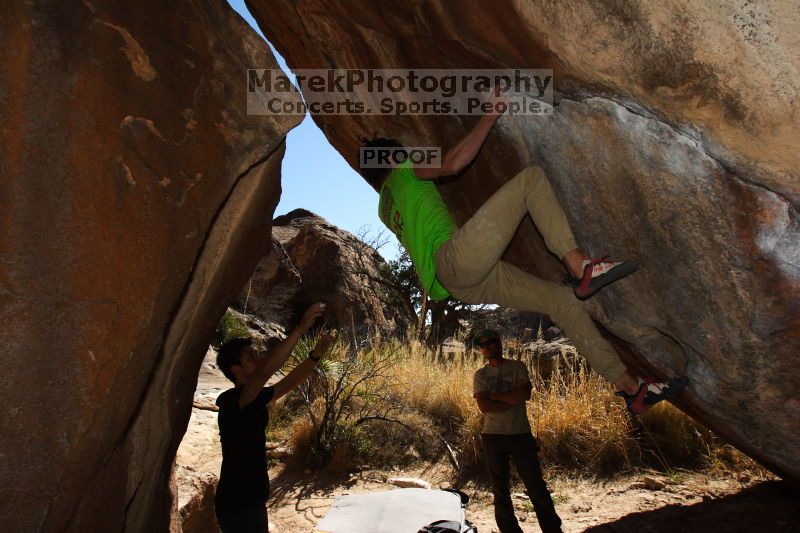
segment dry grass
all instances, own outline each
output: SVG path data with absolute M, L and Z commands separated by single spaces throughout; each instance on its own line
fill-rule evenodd
M 621 401 L 615 397 L 602 378 L 581 366 L 577 371 L 567 371 L 558 366 L 548 382 L 536 375 L 532 376 L 534 387 L 531 400 L 528 404 L 529 418 L 539 442 L 541 460 L 545 463 L 576 470 L 587 470 L 599 473 L 622 469 L 637 462 L 637 446 L 631 446 L 629 431 L 629 417 Z
M 574 349 L 565 344 L 560 362 L 545 372 L 537 370 L 536 355 L 517 348 L 516 355 L 529 362 L 534 388 L 531 401 L 527 405 L 531 425 L 540 445 L 540 458 L 545 468 L 583 476 L 609 475 L 644 468 L 668 472 L 680 469 L 761 470 L 754 462 L 723 442 L 668 403 L 657 406 L 638 419 L 631 418 L 609 384 L 574 357 Z M 329 459 L 328 468 L 344 470 L 365 464 L 372 466 L 405 466 L 416 461 L 435 461 L 445 457 L 445 441 L 458 451 L 461 474 L 482 471 L 482 454 L 479 436 L 482 418 L 472 397 L 472 374 L 484 363 L 476 354 L 468 353 L 440 359 L 418 343 L 389 343 L 378 346 L 373 350 L 390 350 L 400 355 L 379 380 L 365 382 L 365 394 L 379 392 L 392 407 L 391 422 L 373 420 L 342 436 Z M 312 428 L 301 410 L 284 408 L 278 430 L 288 437 L 297 457 L 307 457 Z
M 480 416 L 475 407 L 475 403 L 472 397 L 472 381 L 474 372 L 483 364 L 478 358 L 456 357 L 451 360 L 437 361 L 436 356 L 418 343 L 412 343 L 408 348 L 406 354 L 392 370 L 392 380 L 400 384 L 400 397 L 412 408 L 429 416 L 443 427 L 477 426 Z

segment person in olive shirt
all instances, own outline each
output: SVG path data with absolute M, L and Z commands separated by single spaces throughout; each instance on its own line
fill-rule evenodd
M 522 362 L 503 358 L 500 336 L 494 331 L 486 329 L 475 336 L 474 344 L 479 346 L 487 364 L 475 372 L 473 383 L 473 395 L 484 418 L 481 434 L 485 460 L 490 476 L 495 508 L 495 518 L 501 533 L 523 533 L 515 515 L 510 493 L 510 477 L 509 460 L 513 461 L 516 469 L 525 486 L 541 528 L 545 532 L 559 532 L 561 523 L 543 477 L 537 453 L 538 449 L 530 427 L 525 405 L 531 396 L 532 385 L 529 378 L 527 366 Z
M 216 402 L 219 409 L 218 419 L 223 456 L 220 476 L 215 495 L 215 513 L 222 533 L 263 533 L 268 531 L 266 501 L 269 495 L 269 484 L 265 446 L 269 404 L 288 393 L 307 378 L 335 338 L 332 334 L 324 334 L 307 359 L 298 365 L 274 386 L 264 387 L 269 378 L 283 366 L 301 336 L 307 332 L 324 310 L 324 304 L 318 303 L 310 306 L 297 327 L 279 344 L 262 357 L 258 357 L 249 339 L 235 339 L 222 345 L 217 358 L 218 367 L 236 386 L 220 394 Z
M 391 168 L 362 168 L 361 173 L 370 185 L 379 192 L 379 218 L 392 231 L 409 254 L 423 287 L 432 300 L 441 300 L 452 296 L 467 304 L 494 304 L 514 309 L 544 313 L 557 323 L 595 370 L 616 386 L 631 412 L 639 415 L 656 402 L 677 395 L 687 383 L 685 378 L 676 378 L 666 383 L 656 383 L 651 379 L 637 379 L 630 374 L 614 349 L 601 335 L 578 299 L 587 299 L 603 287 L 635 271 L 639 266 L 633 261 L 614 262 L 586 256 L 577 245 L 564 213 L 543 170 L 535 166 L 525 168 L 493 194 L 473 216 L 460 227 L 456 227 L 433 181 L 439 177 L 459 174 L 475 157 L 501 113 L 483 115 L 469 132 L 446 152 L 440 168 L 415 168 L 409 158 Z M 529 214 L 544 239 L 547 247 L 561 259 L 573 278 L 573 289 L 541 279 L 500 259 L 524 217 Z M 397 140 L 383 138 L 365 140 L 364 148 L 403 147 Z M 496 92 L 491 99 L 492 109 L 505 99 Z

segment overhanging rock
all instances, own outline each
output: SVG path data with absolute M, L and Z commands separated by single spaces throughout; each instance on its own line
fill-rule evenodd
M 614 337 L 629 365 L 656 375 L 686 373 L 693 383 L 678 405 L 772 469 L 800 481 L 800 350 L 800 221 L 797 210 L 800 199 L 800 98 L 800 12 L 789 3 L 712 5 L 701 1 L 609 1 L 464 2 L 453 0 L 330 3 L 317 0 L 251 0 L 247 2 L 265 34 L 293 68 L 553 68 L 558 93 L 553 118 L 504 117 L 497 124 L 474 164 L 459 178 L 439 187 L 458 223 L 467 219 L 492 192 L 527 164 L 540 164 L 549 176 L 582 246 L 591 252 L 639 259 L 643 268 L 635 275 L 591 300 L 590 312 Z M 390 136 L 409 146 L 450 145 L 474 123 L 475 117 L 330 115 L 314 117 L 330 141 L 355 168 L 360 137 Z M 558 259 L 549 254 L 529 222 L 525 222 L 505 258 L 538 275 L 555 280 L 562 274 Z

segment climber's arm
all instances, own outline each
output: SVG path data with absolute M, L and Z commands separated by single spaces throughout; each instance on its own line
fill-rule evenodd
M 469 133 L 460 140 L 445 153 L 441 167 L 435 168 L 429 167 L 414 168 L 415 175 L 421 179 L 434 179 L 439 177 L 459 174 L 475 157 L 488 135 L 492 127 L 503 113 L 490 113 L 482 116 Z M 497 108 L 498 103 L 505 101 L 505 97 L 497 92 L 489 99 L 493 109 Z

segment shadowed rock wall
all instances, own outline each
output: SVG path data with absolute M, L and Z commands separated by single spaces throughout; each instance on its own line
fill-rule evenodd
M 0 384 L 4 407 L 0 431 L 0 518 L 3 531 L 166 531 L 169 526 L 169 476 L 176 449 L 188 421 L 197 372 L 216 323 L 248 277 L 269 242 L 269 225 L 280 191 L 280 168 L 286 132 L 298 122 L 295 118 L 270 119 L 245 115 L 245 68 L 276 66 L 267 46 L 224 2 L 213 0 L 155 2 L 67 1 L 5 2 L 0 20 L 0 339 L 5 369 Z
M 606 328 L 631 366 L 659 376 L 684 372 L 693 381 L 679 406 L 773 469 L 800 480 L 800 350 L 800 218 L 800 149 L 800 11 L 793 2 L 615 1 L 611 0 L 491 1 L 427 0 L 322 2 L 318 0 L 247 1 L 262 30 L 293 68 L 552 68 L 558 93 L 553 117 L 502 117 L 473 165 L 459 178 L 439 185 L 457 223 L 466 220 L 492 192 L 526 165 L 539 164 L 547 171 L 581 245 L 592 253 L 639 259 L 643 268 L 636 275 L 606 290 L 588 304 L 590 312 Z M 407 145 L 450 145 L 474 123 L 476 117 L 394 116 L 315 116 L 332 145 L 355 167 L 360 136 L 391 135 Z M 530 222 L 524 222 L 505 258 L 540 276 L 557 280 L 563 271 L 556 258 L 547 252 Z

